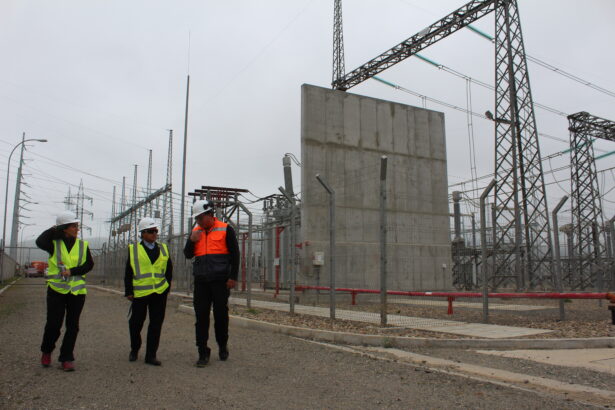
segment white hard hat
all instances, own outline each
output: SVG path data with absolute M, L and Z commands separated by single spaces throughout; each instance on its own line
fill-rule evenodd
M 57 215 L 56 220 L 56 226 L 60 226 L 79 222 L 79 220 L 73 212 L 69 211 L 64 211 Z
M 144 217 L 146 218 L 141 219 L 138 224 L 138 231 L 140 232 L 147 229 L 154 228 L 159 228 L 158 224 L 155 219 L 148 217 Z
M 196 200 L 198 201 L 194 202 L 192 207 L 193 215 L 195 218 L 201 214 L 214 211 L 214 207 L 212 202 L 208 200 Z

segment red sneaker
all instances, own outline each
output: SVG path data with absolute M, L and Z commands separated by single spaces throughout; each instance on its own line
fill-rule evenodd
M 51 354 L 49 353 L 43 353 L 41 359 L 41 365 L 44 367 L 49 367 L 51 363 Z
M 64 361 L 66 362 L 62 362 L 62 369 L 66 372 L 74 371 L 75 369 L 75 368 L 72 361 Z

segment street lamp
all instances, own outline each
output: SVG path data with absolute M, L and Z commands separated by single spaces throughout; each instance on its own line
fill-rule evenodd
M 4 214 L 3 227 L 2 248 L 2 252 L 0 255 L 0 278 L 3 278 L 3 274 L 4 256 L 6 249 L 5 243 L 6 235 L 7 203 L 8 205 L 8 195 L 10 164 L 12 155 L 17 148 L 27 142 L 32 141 L 42 142 L 44 143 L 48 141 L 45 139 L 24 139 L 14 147 L 11 152 L 8 159 L 7 172 L 6 182 L 5 197 Z

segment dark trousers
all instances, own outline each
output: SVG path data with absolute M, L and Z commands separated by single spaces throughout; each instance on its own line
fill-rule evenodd
M 47 292 L 47 318 L 41 348 L 42 353 L 52 353 L 59 338 L 65 314 L 66 314 L 65 324 L 66 328 L 60 351 L 59 362 L 75 361 L 73 352 L 79 330 L 79 320 L 84 304 L 86 295 L 74 295 L 70 293 L 64 294 L 59 293 L 48 287 Z
M 131 343 L 131 350 L 136 351 L 140 349 L 142 343 L 141 332 L 149 308 L 149 322 L 147 336 L 146 359 L 155 358 L 159 345 L 161 330 L 165 315 L 168 290 L 161 294 L 155 293 L 142 297 L 133 299 L 131 314 L 129 321 L 129 327 Z
M 226 287 L 226 281 L 212 281 L 210 282 L 195 282 L 194 286 L 193 303 L 196 319 L 195 327 L 196 339 L 196 343 L 200 353 L 204 352 L 208 342 L 209 330 L 210 314 L 212 303 L 213 307 L 215 336 L 219 347 L 226 347 L 228 339 L 228 326 L 229 322 L 228 309 L 228 299 L 231 291 Z

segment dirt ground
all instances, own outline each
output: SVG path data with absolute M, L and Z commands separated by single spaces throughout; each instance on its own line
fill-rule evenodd
M 163 363 L 161 368 L 127 360 L 129 346 L 127 322 L 128 302 L 118 295 L 94 290 L 89 291 L 81 321 L 81 328 L 75 352 L 77 372 L 63 373 L 55 361 L 50 369 L 40 367 L 40 345 L 45 315 L 45 288 L 41 279 L 22 279 L 0 296 L 0 409 L 27 408 L 158 408 L 165 409 L 202 408 L 374 408 L 426 408 L 543 409 L 588 408 L 583 404 L 460 377 L 429 372 L 404 364 L 371 359 L 354 354 L 330 349 L 322 345 L 286 336 L 243 329 L 230 325 L 230 360 L 221 363 L 214 354 L 209 367 L 195 368 L 194 323 L 193 316 L 177 311 L 179 299 L 173 297 L 168 306 L 158 357 Z M 52 357 L 57 361 L 57 350 Z

